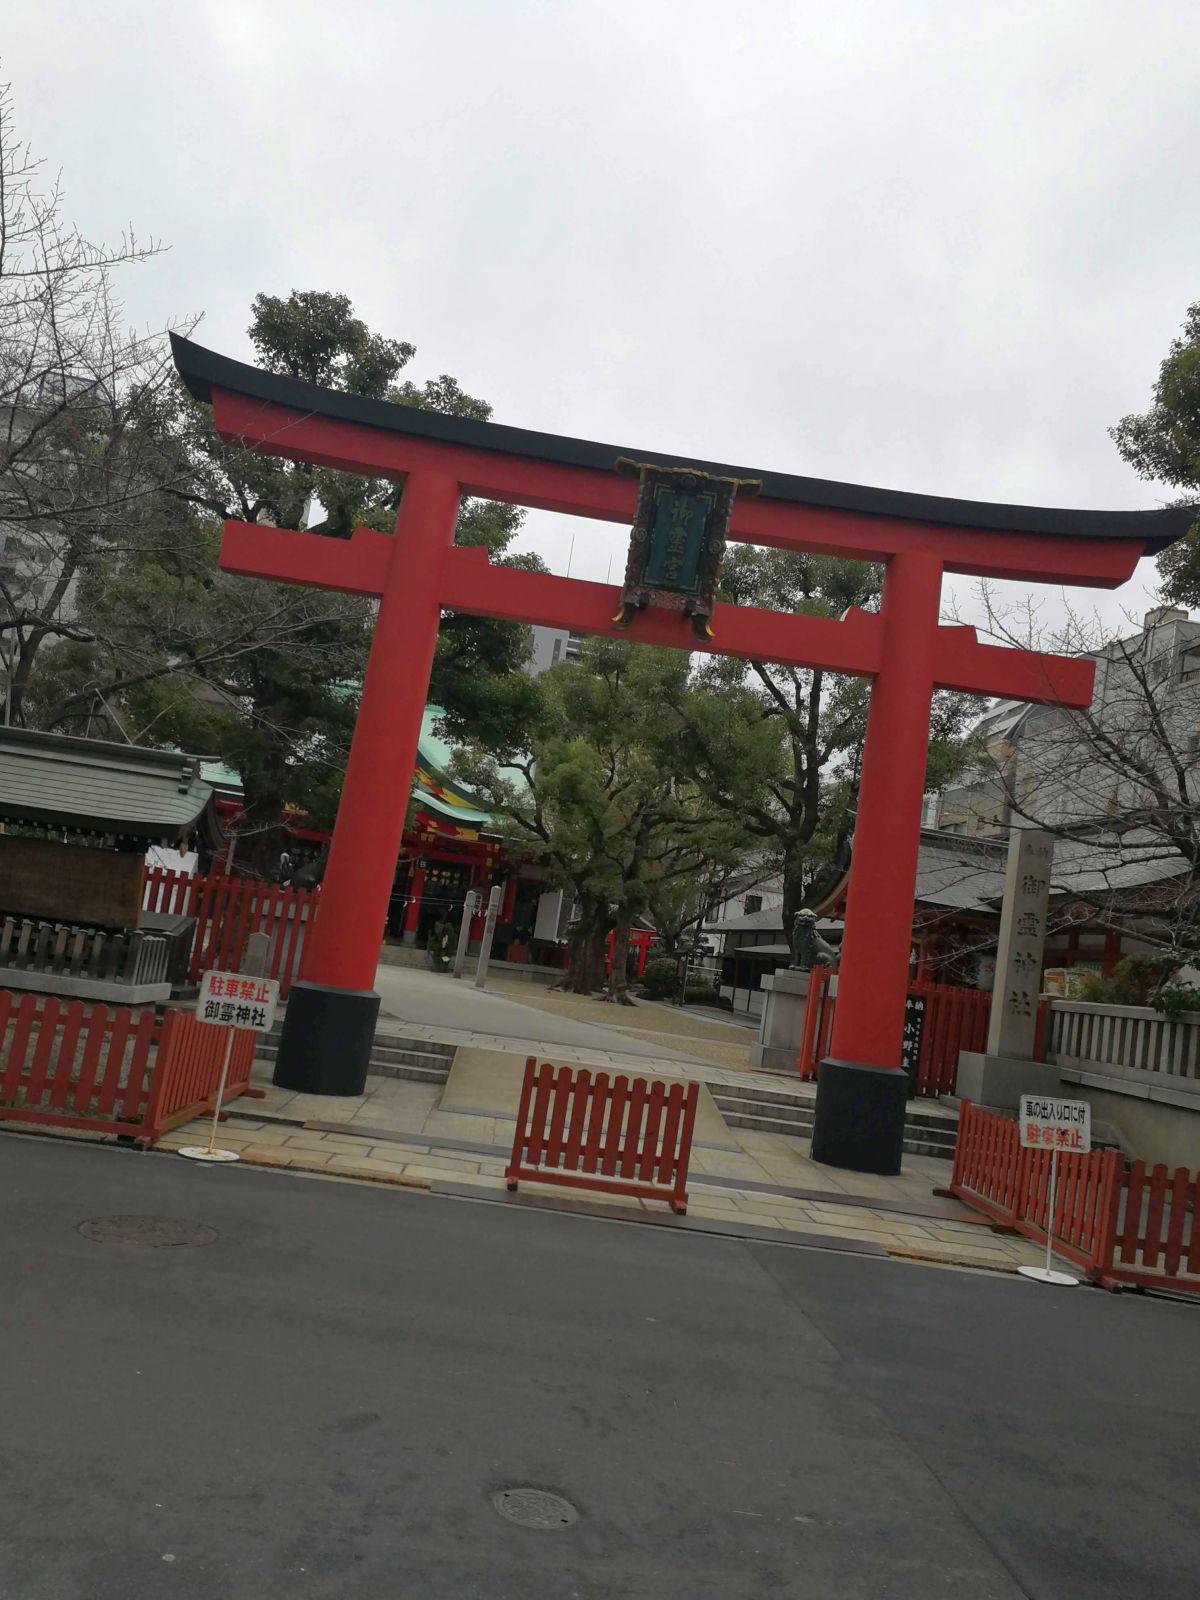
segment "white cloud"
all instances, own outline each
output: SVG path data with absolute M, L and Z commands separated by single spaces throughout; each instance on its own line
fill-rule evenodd
M 42 1 L 6 18 L 4 54 L 23 130 L 67 179 L 73 213 L 91 233 L 114 236 L 128 220 L 171 241 L 171 253 L 126 281 L 127 306 L 138 322 L 206 309 L 205 341 L 243 357 L 251 296 L 299 287 L 343 288 L 374 326 L 418 343 L 417 375 L 450 370 L 512 423 L 810 474 L 984 499 L 1140 507 L 1160 498 L 1119 460 L 1105 429 L 1140 406 L 1187 304 L 1200 294 L 1200 32 L 1190 0 L 1044 0 L 717 4 L 710 0 L 490 0 L 215 0 L 185 8 L 150 0 Z M 573 571 L 601 579 L 624 534 L 589 522 L 577 528 Z M 572 527 L 541 516 L 527 535 L 564 571 Z

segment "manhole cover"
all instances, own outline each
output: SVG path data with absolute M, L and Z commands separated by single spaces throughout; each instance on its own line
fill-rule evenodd
M 86 1238 L 98 1243 L 156 1248 L 207 1245 L 218 1238 L 217 1230 L 209 1225 L 163 1217 L 118 1215 L 91 1219 L 79 1224 L 78 1231 Z
M 492 1505 L 501 1516 L 519 1525 L 545 1531 L 556 1530 L 573 1524 L 578 1519 L 578 1511 L 569 1501 L 553 1493 L 529 1487 L 516 1487 L 497 1492 L 492 1497 Z

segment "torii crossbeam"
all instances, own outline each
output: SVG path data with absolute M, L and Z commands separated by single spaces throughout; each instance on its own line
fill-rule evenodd
M 1183 536 L 1191 513 L 1066 511 L 965 502 L 765 473 L 477 422 L 339 393 L 260 371 L 175 337 L 175 364 L 193 396 L 211 403 L 220 437 L 245 448 L 404 483 L 393 535 L 359 527 L 349 541 L 237 522 L 226 523 L 219 564 L 232 573 L 377 597 L 379 611 L 316 920 L 306 944 L 301 978 L 291 991 L 274 1081 L 304 1091 L 356 1095 L 363 1087 L 379 1004 L 373 985 L 410 788 L 440 614 L 448 610 L 871 677 L 872 683 L 831 1055 L 819 1072 L 813 1155 L 831 1164 L 875 1172 L 899 1172 L 907 1081 L 900 1062 L 931 696 L 938 687 L 1075 707 L 1091 702 L 1091 662 L 982 645 L 971 628 L 938 624 L 944 572 L 1113 588 L 1130 577 L 1139 558 Z M 730 538 L 774 548 L 814 551 L 886 563 L 881 610 L 831 620 L 718 604 L 709 640 L 699 640 L 682 615 L 650 608 L 619 630 L 617 587 L 491 566 L 484 551 L 452 545 L 463 494 L 626 523 L 632 521 L 638 485 L 616 470 L 621 458 L 762 481 L 759 495 L 734 503 Z

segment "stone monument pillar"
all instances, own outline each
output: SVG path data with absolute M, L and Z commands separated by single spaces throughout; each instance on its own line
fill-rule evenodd
M 766 995 L 757 1044 L 752 1048 L 752 1059 L 759 1068 L 776 1071 L 794 1072 L 803 1036 L 812 969 L 815 964 L 837 967 L 839 953 L 818 934 L 816 914 L 809 909 L 801 909 L 794 917 L 789 939 L 793 959 L 789 966 L 763 978 L 761 986 Z
M 757 1041 L 751 1051 L 753 1063 L 759 1068 L 780 1072 L 794 1072 L 802 1039 L 811 971 L 788 967 L 762 977 L 761 984 L 765 997 Z
M 1038 829 L 1014 828 L 1010 840 L 986 1053 L 960 1052 L 956 1088 L 958 1096 L 995 1109 L 1017 1110 L 1021 1094 L 1056 1090 L 1059 1080 L 1057 1067 L 1033 1060 L 1054 846 L 1053 836 Z

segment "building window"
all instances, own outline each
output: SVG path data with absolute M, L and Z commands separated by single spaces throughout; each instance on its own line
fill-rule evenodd
M 553 665 L 558 663 L 561 654 L 562 642 L 561 638 L 555 638 L 552 651 L 552 659 L 551 664 Z
M 751 893 L 745 896 L 744 901 L 744 910 L 745 914 L 752 914 L 762 910 L 762 898 L 761 894 Z

